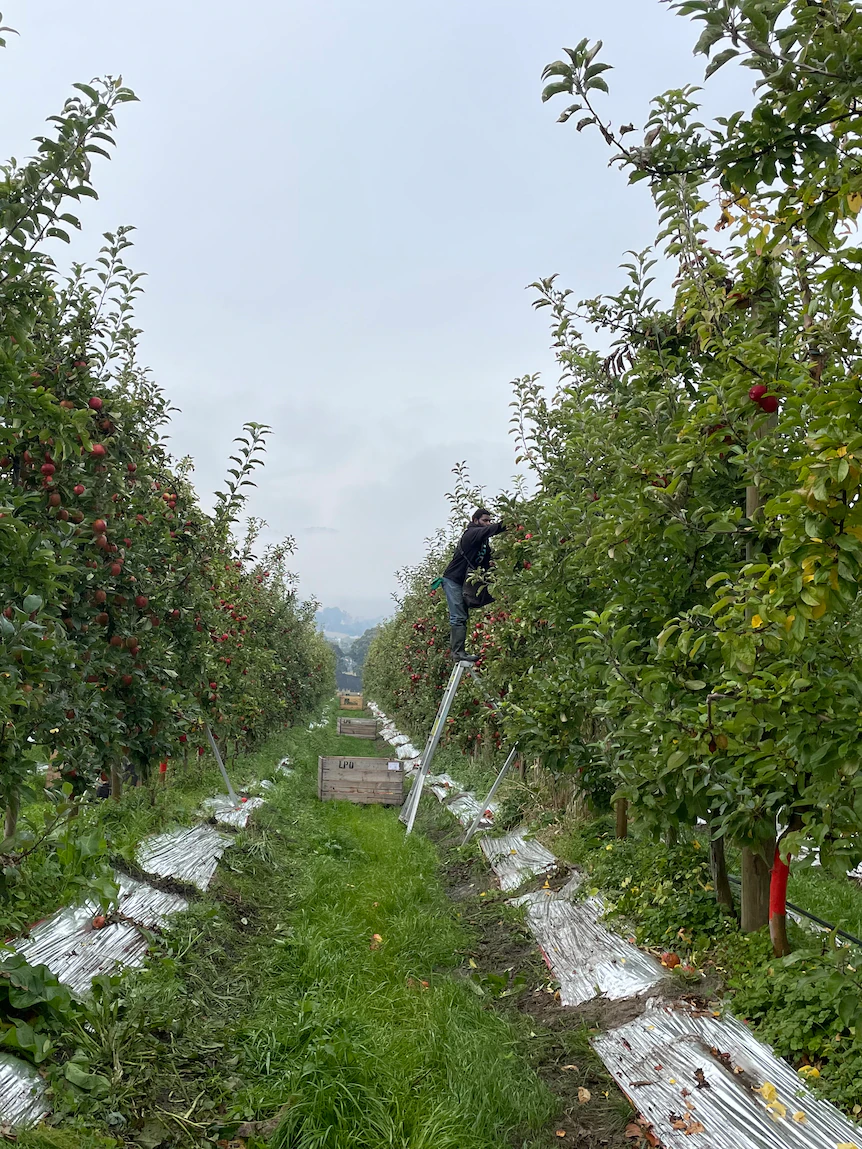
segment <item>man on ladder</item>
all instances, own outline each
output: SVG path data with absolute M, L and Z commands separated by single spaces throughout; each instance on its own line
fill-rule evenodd
M 469 609 L 488 606 L 493 600 L 482 577 L 488 571 L 491 560 L 490 538 L 506 529 L 502 523 L 493 524 L 491 513 L 481 506 L 474 513 L 456 548 L 452 559 L 443 576 L 431 585 L 436 588 L 442 584 L 449 608 L 451 641 L 451 653 L 455 663 L 422 756 L 420 769 L 399 817 L 411 833 L 424 785 L 458 687 L 465 670 L 469 672 L 484 694 L 484 688 L 474 664 L 478 659 L 464 650 Z M 517 748 L 513 748 L 489 795 L 490 801 L 515 759 Z M 484 805 L 466 834 L 465 843 L 479 827 Z M 485 696 L 492 709 L 498 709 L 498 703 Z M 477 578 L 471 578 L 472 572 L 478 572 Z
M 506 529 L 504 523 L 492 523 L 492 514 L 481 506 L 473 513 L 471 522 L 462 535 L 451 560 L 442 577 L 442 585 L 449 609 L 451 655 L 456 662 L 476 662 L 478 656 L 467 654 L 465 650 L 468 616 L 468 609 L 488 606 L 493 600 L 482 577 L 490 569 L 491 557 L 490 538 Z M 476 580 L 469 577 L 475 572 L 479 572 Z

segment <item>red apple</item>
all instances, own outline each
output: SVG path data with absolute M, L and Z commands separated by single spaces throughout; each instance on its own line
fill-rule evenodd
M 767 394 L 768 389 L 766 385 L 760 384 L 754 384 L 748 392 L 750 400 L 756 403 L 760 404 L 763 396 Z
M 103 405 L 103 401 L 100 397 L 94 396 L 89 399 L 88 404 L 89 408 L 97 412 L 101 410 Z

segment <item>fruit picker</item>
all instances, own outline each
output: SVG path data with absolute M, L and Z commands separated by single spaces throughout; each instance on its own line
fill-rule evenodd
M 432 584 L 432 589 L 443 587 L 449 610 L 451 656 L 456 661 L 478 662 L 478 656 L 467 654 L 465 648 L 469 610 L 485 607 L 494 601 L 484 580 L 492 561 L 490 538 L 506 529 L 502 522 L 493 523 L 490 511 L 481 506 L 475 510 L 455 549 L 452 559 L 441 577 Z

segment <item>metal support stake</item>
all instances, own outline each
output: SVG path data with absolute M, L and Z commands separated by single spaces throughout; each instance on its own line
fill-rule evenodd
M 406 833 L 411 834 L 425 781 L 429 773 L 432 760 L 441 736 L 459 684 L 465 668 L 473 664 L 459 661 L 453 669 L 424 751 L 422 757 L 420 769 L 399 819 L 406 824 Z
M 239 801 L 236 794 L 233 789 L 222 759 L 219 749 L 209 726 L 207 723 L 205 726 L 207 736 L 224 780 L 233 806 L 239 806 Z
M 474 820 L 465 835 L 461 845 L 466 845 L 477 830 L 484 815 L 496 793 L 510 769 L 516 759 L 518 748 L 517 743 L 512 749 L 490 790 L 485 801 L 481 806 Z

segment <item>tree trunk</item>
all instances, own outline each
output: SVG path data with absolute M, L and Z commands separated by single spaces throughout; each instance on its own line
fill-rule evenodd
M 775 845 L 770 887 L 769 916 L 770 935 L 775 957 L 786 957 L 791 951 L 787 933 L 787 917 L 786 900 L 791 858 L 784 862 L 781 857 L 781 844 L 785 835 Z M 798 812 L 792 812 L 789 817 L 787 830 L 785 834 L 801 830 L 803 826 L 802 815 Z
M 773 865 L 771 875 L 769 906 L 769 926 L 774 955 L 778 957 L 786 957 L 792 950 L 787 936 L 786 897 L 789 874 L 789 857 L 786 863 L 780 857 L 780 842 L 775 848 Z
M 4 835 L 7 839 L 14 836 L 16 832 L 19 812 L 20 808 L 20 795 L 16 793 L 9 797 L 6 808 L 5 815 L 5 824 Z
M 123 785 L 120 767 L 116 763 L 112 763 L 110 769 L 111 798 L 117 801 L 121 800 L 123 789 Z
M 717 902 L 728 909 L 735 915 L 736 911 L 728 875 L 725 851 L 725 840 L 723 835 L 718 836 L 711 833 L 710 846 L 710 868 Z
M 761 929 L 769 923 L 769 897 L 771 874 L 771 868 L 761 852 L 745 846 L 742 851 L 742 879 L 741 928 L 743 932 L 750 933 Z M 764 847 L 771 855 L 774 851 L 774 841 Z
M 625 839 L 628 835 L 628 800 L 624 797 L 618 797 L 616 803 L 616 835 L 617 839 Z
M 670 848 L 677 847 L 679 838 L 678 835 L 678 828 L 675 826 L 669 826 L 666 832 L 666 845 Z

